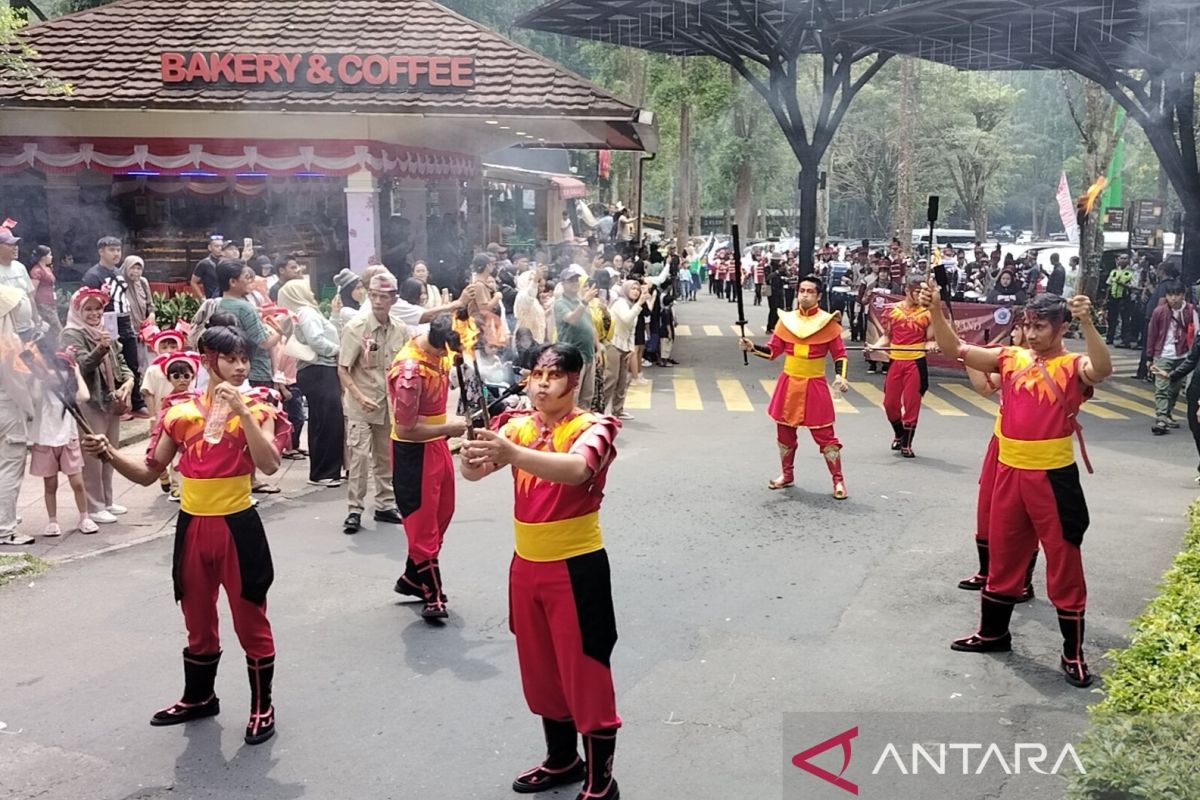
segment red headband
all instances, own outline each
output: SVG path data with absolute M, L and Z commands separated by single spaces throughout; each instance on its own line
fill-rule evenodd
M 78 290 L 72 300 L 72 305 L 76 310 L 80 310 L 84 302 L 91 299 L 99 299 L 105 307 L 110 300 L 110 296 L 106 290 L 87 287 L 83 287 Z

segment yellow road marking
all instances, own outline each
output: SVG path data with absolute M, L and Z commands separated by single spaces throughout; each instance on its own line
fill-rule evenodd
M 934 394 L 928 390 L 922 399 L 923 405 L 928 407 L 939 415 L 960 417 L 967 416 L 967 413 L 952 405 L 942 398 Z
M 1121 408 L 1152 418 L 1156 417 L 1153 407 L 1148 407 L 1140 403 L 1120 395 L 1097 389 L 1094 392 L 1094 398 L 1096 401 Z
M 1081 412 L 1104 419 L 1129 419 L 1126 416 L 1101 405 L 1097 405 L 1092 403 L 1085 403 L 1080 407 Z
M 1104 387 L 1114 389 L 1143 398 L 1144 399 L 1153 402 L 1154 398 L 1154 394 L 1153 390 L 1137 387 L 1118 382 L 1106 382 Z
M 738 379 L 717 379 L 718 387 L 724 400 L 726 408 L 731 411 L 754 411 L 753 406 L 742 384 Z
M 682 325 L 676 325 L 675 332 L 676 336 L 691 336 L 692 332 L 689 325 L 684 324 Z
M 999 408 L 998 403 L 993 400 L 980 395 L 967 385 L 951 383 L 938 383 L 939 387 L 950 392 L 960 399 L 993 416 L 997 413 Z
M 768 396 L 772 396 L 774 392 L 777 381 L 777 379 L 774 378 L 770 379 L 761 379 L 760 382 Z
M 673 379 L 675 399 L 675 405 L 677 410 L 702 410 L 703 406 L 700 396 L 699 389 L 696 381 L 692 379 L 680 378 Z
M 652 385 L 652 381 L 648 381 L 645 385 L 630 385 L 627 390 L 625 406 L 626 409 L 641 410 L 647 410 L 651 409 Z
M 854 381 L 850 383 L 851 388 L 876 406 L 882 408 L 883 400 L 883 393 L 871 383 Z
M 703 325 L 703 329 L 708 336 L 721 336 L 723 335 L 721 327 L 718 325 Z

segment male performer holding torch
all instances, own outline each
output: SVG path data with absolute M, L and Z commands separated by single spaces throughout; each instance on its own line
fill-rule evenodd
M 835 365 L 834 387 L 841 393 L 847 390 L 847 357 L 838 315 L 819 309 L 820 282 L 816 277 L 807 276 L 800 279 L 797 289 L 797 311 L 779 311 L 779 320 L 766 346 L 755 345 L 750 339 L 742 337 L 739 342 L 742 350 L 772 360 L 785 355 L 784 367 L 779 376 L 767 413 L 777 424 L 777 437 L 782 467 L 780 476 L 768 482 L 769 489 L 781 489 L 794 484 L 794 459 L 798 444 L 797 428 L 807 428 L 824 456 L 833 481 L 833 496 L 840 501 L 848 496 L 842 472 L 841 447 L 833 428 L 835 416 L 832 399 L 825 376 L 825 356 L 832 355 Z
M 1086 590 L 1080 548 L 1089 520 L 1074 454 L 1073 437 L 1080 434 L 1076 415 L 1094 387 L 1113 373 L 1109 352 L 1091 320 L 1089 297 L 1080 294 L 1069 301 L 1048 292 L 1028 303 L 1022 325 L 1028 346 L 988 349 L 962 344 L 941 310 L 940 298 L 925 285 L 920 291 L 920 299 L 931 306 L 934 333 L 943 352 L 958 354 L 968 368 L 1000 375 L 1001 406 L 996 469 L 988 530 L 990 556 L 986 584 L 981 594 L 981 622 L 978 632 L 952 642 L 951 649 L 968 652 L 1000 652 L 1012 650 L 1009 628 L 1013 607 L 1024 591 L 1030 552 L 1039 542 L 1046 555 L 1047 595 L 1057 610 L 1063 645 L 1060 665 L 1069 684 L 1084 688 L 1093 682 L 1082 652 Z M 1068 314 L 1076 319 L 1087 343 L 1087 355 L 1067 352 L 1061 341 L 1069 323 Z
M 891 362 L 884 382 L 883 408 L 895 435 L 891 450 L 899 450 L 904 458 L 915 458 L 912 446 L 923 396 L 929 384 L 926 351 L 937 347 L 930 339 L 930 311 L 916 297 L 927 276 L 919 272 L 910 272 L 906 280 L 905 299 L 881 315 L 883 335 L 877 342 L 864 346 L 868 350 L 888 350 Z
M 534 793 L 582 780 L 584 785 L 576 800 L 619 800 L 620 793 L 611 771 L 620 719 L 616 711 L 610 659 L 617 637 L 608 559 L 601 533 L 599 514 L 608 469 L 616 455 L 614 443 L 621 422 L 576 408 L 574 396 L 584 362 L 580 351 L 571 345 L 557 342 L 536 350 L 527 385 L 534 412 L 515 412 L 497 421 L 498 432 L 482 429 L 463 445 L 461 472 L 466 479 L 476 481 L 509 465 L 513 471 L 515 552 L 510 566 L 509 625 L 515 636 L 523 688 L 530 710 L 541 717 L 548 752 L 545 761 L 518 776 L 512 785 L 515 792 Z M 577 747 L 582 733 L 584 756 L 581 760 Z

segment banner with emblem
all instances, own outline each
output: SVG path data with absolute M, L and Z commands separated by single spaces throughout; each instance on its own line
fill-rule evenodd
M 981 346 L 1010 345 L 1012 332 L 1019 309 L 1013 306 L 957 301 L 942 306 L 952 318 L 958 337 L 963 343 Z M 866 342 L 876 342 L 883 334 L 881 316 L 905 298 L 901 295 L 877 292 L 870 296 L 866 333 Z M 949 356 L 939 353 L 931 353 L 928 358 L 929 366 L 963 369 L 956 356 Z M 886 353 L 866 352 L 866 358 L 871 361 L 884 362 L 889 360 Z

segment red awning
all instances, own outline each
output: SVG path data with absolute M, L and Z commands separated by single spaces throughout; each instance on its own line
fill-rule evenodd
M 587 193 L 587 188 L 585 184 L 577 178 L 564 176 L 552 176 L 551 179 L 559 189 L 561 197 L 565 200 L 569 200 L 586 197 Z

